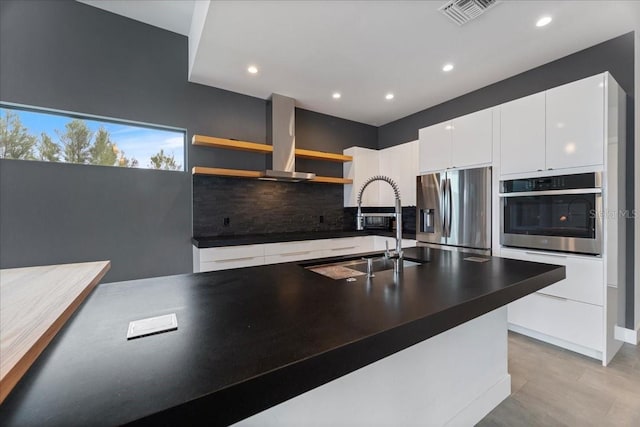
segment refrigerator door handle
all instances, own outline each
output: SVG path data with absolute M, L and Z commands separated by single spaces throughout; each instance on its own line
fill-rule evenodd
M 441 180 L 441 190 L 440 211 L 442 219 L 442 236 L 446 238 L 446 212 L 447 214 L 445 202 L 446 204 L 446 179 Z
M 447 237 L 451 237 L 451 228 L 453 212 L 453 203 L 452 196 L 451 179 L 447 177 L 447 185 L 448 203 L 447 222 L 448 220 L 447 231 Z

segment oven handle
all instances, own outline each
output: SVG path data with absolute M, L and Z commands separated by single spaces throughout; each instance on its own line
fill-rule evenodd
M 540 196 L 567 195 L 590 194 L 602 194 L 602 188 L 590 188 L 588 189 L 576 189 L 558 190 L 536 191 L 523 192 L 505 193 L 499 193 L 499 197 L 517 197 Z

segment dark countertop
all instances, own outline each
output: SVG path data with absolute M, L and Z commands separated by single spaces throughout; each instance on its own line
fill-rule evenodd
M 296 262 L 214 272 L 179 275 L 99 285 L 8 396 L 0 409 L 0 425 L 66 426 L 77 425 L 118 425 L 133 422 L 140 425 L 198 424 L 215 425 L 230 424 L 346 374 L 538 290 L 566 277 L 564 267 L 499 258 L 480 263 L 463 260 L 465 254 L 421 247 L 405 249 L 405 258 L 426 263 L 405 269 L 396 282 L 392 271 L 378 272 L 369 282 L 361 276 L 356 282 L 335 281 L 307 270 Z M 128 341 L 125 337 L 129 321 L 176 312 L 179 330 Z
M 375 235 L 391 237 L 395 237 L 395 231 L 375 230 L 358 231 L 354 230 L 352 231 L 322 231 L 300 232 L 259 234 L 218 236 L 197 236 L 192 238 L 192 243 L 199 248 L 206 248 L 227 246 L 271 243 L 323 239 Z M 415 232 L 404 232 L 402 238 L 415 240 L 416 236 Z

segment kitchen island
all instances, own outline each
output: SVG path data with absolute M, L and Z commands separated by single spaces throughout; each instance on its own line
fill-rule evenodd
M 465 254 L 426 248 L 405 249 L 405 258 L 423 264 L 406 268 L 397 278 L 392 271 L 379 271 L 372 280 L 360 275 L 355 282 L 328 279 L 295 263 L 271 265 L 214 272 L 172 276 L 100 285 L 24 376 L 0 408 L 0 425 L 119 425 L 129 423 L 144 425 L 191 424 L 226 425 L 241 421 L 257 424 L 290 422 L 281 415 L 305 409 L 306 402 L 289 412 L 286 405 L 360 374 L 365 370 L 407 354 L 426 343 L 430 350 L 447 346 L 449 354 L 458 352 L 465 365 L 474 366 L 474 352 L 465 353 L 474 340 L 483 344 L 483 335 L 492 324 L 497 329 L 488 346 L 497 341 L 506 373 L 506 304 L 565 278 L 564 267 L 497 258 L 482 263 L 465 260 Z M 172 313 L 177 313 L 178 330 L 127 341 L 126 337 L 129 321 Z M 459 346 L 439 339 L 449 333 L 456 333 L 457 327 L 467 328 L 460 334 L 470 338 Z M 454 382 L 440 393 L 441 399 L 469 386 Z M 322 407 L 321 399 L 313 399 L 319 413 L 342 416 L 346 413 Z M 390 383 L 365 383 L 361 390 L 391 387 Z M 323 424 L 313 412 L 307 412 L 307 423 Z M 386 401 L 389 407 L 379 409 L 393 415 L 395 401 Z M 413 419 L 414 424 L 434 424 L 429 419 Z M 474 322 L 480 322 L 483 329 L 472 335 Z M 368 413 L 352 411 L 352 416 L 366 417 Z M 406 402 L 409 396 L 398 396 L 398 401 Z M 397 378 L 395 387 L 401 386 L 402 378 Z M 483 366 L 479 365 L 474 369 L 483 373 Z M 405 368 L 421 371 L 420 366 Z

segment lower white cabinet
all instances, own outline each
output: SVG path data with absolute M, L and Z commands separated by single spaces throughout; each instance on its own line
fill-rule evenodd
M 508 307 L 508 320 L 509 324 L 518 326 L 598 352 L 603 352 L 604 323 L 603 318 L 603 307 L 539 293 L 534 293 L 512 303 Z
M 534 251 L 526 251 L 502 248 L 500 252 L 501 257 L 550 264 L 562 265 L 566 267 L 566 279 L 545 288 L 538 292 L 559 297 L 566 298 L 581 302 L 602 306 L 605 299 L 605 290 L 603 260 L 598 257 L 549 253 Z
M 606 286 L 605 282 L 603 260 L 597 257 L 500 248 L 500 256 L 506 258 L 566 266 L 566 279 L 549 286 L 508 305 L 508 320 L 510 329 L 599 359 L 603 358 L 604 351 Z
M 240 245 L 199 249 L 194 246 L 193 251 L 194 272 L 199 272 L 221 270 L 253 266 L 264 264 L 264 250 L 263 245 L 259 244 L 253 245 Z
M 284 242 L 249 245 L 241 245 L 201 249 L 194 246 L 193 250 L 194 272 L 200 272 L 221 270 L 269 264 L 274 264 L 299 261 L 303 260 L 346 255 L 374 251 L 376 246 L 376 240 L 380 236 L 357 236 L 353 237 Z M 415 240 L 413 245 L 405 244 L 409 246 L 415 246 Z M 384 249 L 384 242 L 381 247 Z
M 387 243 L 390 250 L 395 248 L 395 238 L 391 237 L 383 236 L 371 236 L 374 237 L 374 242 L 373 251 L 382 251 L 386 249 Z M 408 239 L 403 239 L 401 244 L 402 248 L 412 247 L 416 246 L 416 240 Z

